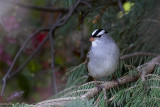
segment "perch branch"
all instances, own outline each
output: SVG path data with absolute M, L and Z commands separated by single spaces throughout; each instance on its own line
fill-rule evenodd
M 153 72 L 154 68 L 157 63 L 160 63 L 160 56 L 157 57 L 153 59 L 149 62 L 142 65 L 138 67 L 137 66 L 138 73 L 135 75 L 131 75 L 129 74 L 118 79 L 119 83 L 118 85 L 117 81 L 112 81 L 106 82 L 100 85 L 105 89 L 108 90 L 119 85 L 121 85 L 131 82 L 133 82 L 139 79 L 142 73 L 145 72 L 147 74 L 149 74 Z M 102 90 L 98 90 L 97 87 L 95 87 L 91 89 L 86 93 L 80 96 L 76 97 L 74 97 L 60 98 L 48 100 L 37 103 L 35 106 L 39 106 L 46 105 L 44 106 L 48 105 L 52 105 L 61 106 L 67 102 L 70 101 L 74 100 L 78 98 L 83 99 L 87 99 L 89 100 L 99 93 Z M 110 98 L 109 102 L 111 100 Z
M 132 57 L 139 56 L 154 56 L 155 57 L 159 55 L 159 54 L 152 53 L 144 52 L 136 52 L 134 53 L 125 55 L 120 57 L 120 60 L 124 60 Z
M 105 82 L 106 83 L 102 84 L 102 88 L 103 87 L 108 90 L 109 89 L 119 85 L 123 85 L 123 84 L 135 81 L 139 78 L 142 72 L 142 71 L 146 73 L 147 74 L 152 73 L 152 71 L 153 71 L 156 64 L 156 63 L 160 63 L 160 56 L 157 57 L 153 59 L 149 62 L 142 65 L 142 66 L 145 65 L 145 66 L 141 68 L 142 67 L 137 67 L 137 70 L 140 72 L 136 73 L 138 74 L 134 76 L 132 75 L 127 75 L 122 77 L 118 79 L 119 83 L 118 85 L 117 81 L 113 81 Z M 94 95 L 98 94 L 98 91 L 96 87 L 94 88 L 90 91 L 83 95 L 81 96 L 84 98 L 91 99 Z
M 37 11 L 41 11 L 54 12 L 58 12 L 67 13 L 68 11 L 68 9 L 64 8 L 56 8 L 44 7 L 36 6 L 29 4 L 24 3 L 16 1 L 11 0 L 13 1 L 9 0 L 0 0 L 1 2 L 15 5 L 23 8 L 37 10 Z

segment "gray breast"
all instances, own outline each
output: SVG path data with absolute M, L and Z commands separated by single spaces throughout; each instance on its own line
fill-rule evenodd
M 109 40 L 108 38 L 104 44 L 103 41 L 98 44 L 98 45 L 94 47 L 92 46 L 90 50 L 88 55 L 89 59 L 88 65 L 87 68 L 88 66 L 89 75 L 90 75 L 95 78 L 99 78 L 111 75 L 113 73 L 114 73 L 117 68 L 119 61 L 119 49 L 116 44 L 113 40 L 113 39 L 109 37 Z

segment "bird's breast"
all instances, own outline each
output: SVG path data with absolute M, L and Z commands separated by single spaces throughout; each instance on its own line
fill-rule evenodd
M 116 69 L 119 62 L 119 51 L 118 47 L 114 44 L 113 45 L 107 46 L 92 47 L 90 51 L 88 56 L 90 60 L 88 63 L 88 70 L 90 75 L 95 78 L 98 78 L 111 75 Z

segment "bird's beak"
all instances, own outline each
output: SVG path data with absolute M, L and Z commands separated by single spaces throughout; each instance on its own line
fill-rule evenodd
M 91 42 L 95 40 L 93 37 L 90 37 L 89 41 L 91 41 Z

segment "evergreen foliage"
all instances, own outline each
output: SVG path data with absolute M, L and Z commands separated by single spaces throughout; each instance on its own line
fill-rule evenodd
M 93 100 L 89 101 L 78 99 L 75 100 L 66 104 L 64 107 L 77 107 L 78 104 L 78 107 L 93 107 L 94 105 L 93 104 Z
M 97 1 L 93 3 L 92 11 L 85 20 L 85 25 L 89 27 L 90 32 L 96 28 L 103 28 L 110 32 L 110 33 L 119 45 L 121 51 L 121 55 L 129 53 L 145 51 L 146 52 L 150 52 L 159 53 L 160 47 L 160 41 L 159 23 L 160 16 L 156 13 L 160 12 L 159 8 L 160 2 L 157 0 L 140 0 L 138 1 L 128 0 L 125 2 L 129 2 L 132 4 L 129 10 L 123 14 L 119 12 L 119 6 L 111 3 L 100 18 L 96 24 L 93 24 L 92 22 L 97 14 L 99 13 L 96 11 L 100 11 L 109 0 L 104 1 Z M 107 90 L 107 95 L 108 99 L 113 98 L 108 104 L 109 107 L 115 106 L 116 107 L 140 107 L 144 106 L 149 107 L 158 107 L 160 104 L 160 99 L 159 101 L 160 95 L 160 81 L 159 83 L 160 75 L 159 77 L 160 71 L 160 67 L 157 66 L 153 74 L 146 75 L 146 81 L 142 81 L 140 78 L 138 81 L 130 83 Z M 67 89 L 66 89 L 53 98 L 73 97 L 83 95 L 87 89 L 95 87 L 95 85 L 93 82 L 85 83 L 87 77 L 88 75 L 84 63 L 77 66 L 69 69 L 68 72 L 69 72 L 68 76 Z M 143 56 L 145 57 L 135 57 L 125 60 L 121 60 L 119 67 L 115 73 L 116 77 L 120 77 L 125 75 L 129 73 L 133 75 L 137 73 L 135 68 L 140 65 L 152 59 L 154 57 Z M 102 91 L 98 96 L 95 96 L 92 100 L 94 105 L 98 105 L 101 107 L 105 106 L 104 95 Z M 74 101 L 69 104 L 73 105 L 78 101 Z M 78 107 L 82 107 L 81 103 L 80 106 L 76 105 Z M 111 2 L 115 2 L 114 0 Z
M 55 48 L 57 44 L 56 40 L 63 38 L 64 42 L 68 42 L 66 38 L 72 38 L 76 35 L 71 35 L 75 32 L 78 34 L 81 30 L 85 29 L 89 35 L 95 29 L 102 28 L 109 32 L 116 42 L 120 48 L 121 56 L 127 54 L 137 52 L 145 52 L 160 53 L 160 29 L 159 31 L 160 23 L 160 0 L 121 0 L 123 4 L 125 12 L 123 13 L 120 8 L 117 2 L 119 0 L 85 0 L 91 5 L 89 11 L 87 5 L 79 6 L 75 14 L 72 15 L 65 25 L 55 30 L 55 35 L 61 35 L 54 38 L 55 42 Z M 102 91 L 96 96 L 94 96 L 91 100 L 81 99 L 77 99 L 67 103 L 64 107 L 92 107 L 97 106 L 102 107 L 106 106 L 106 101 L 105 97 L 107 97 L 107 105 L 110 107 L 143 107 L 141 106 L 150 107 L 158 107 L 160 104 L 160 67 L 157 65 L 154 70 L 153 74 L 147 74 L 145 80 L 141 80 L 140 78 L 136 81 L 122 85 L 106 90 L 106 96 L 104 96 L 104 92 Z M 94 81 L 86 83 L 88 76 L 86 66 L 84 62 L 79 65 L 68 69 L 66 74 L 67 80 L 66 88 L 50 99 L 62 98 L 73 97 L 78 97 L 85 94 L 89 90 L 96 86 Z M 153 57 L 149 56 L 137 56 L 125 60 L 121 60 L 118 68 L 114 74 L 117 79 L 128 74 L 135 75 L 139 71 L 135 68 L 153 59 Z M 74 4 L 76 0 L 49 0 L 54 7 L 59 8 L 59 7 L 68 8 Z M 33 73 L 41 69 L 41 66 L 37 64 L 39 62 L 32 61 L 27 65 L 32 69 L 28 70 Z M 27 82 L 19 82 L 23 90 L 23 85 L 29 87 L 27 83 L 29 80 L 33 81 L 32 78 L 24 78 Z M 88 9 L 88 13 L 81 23 L 80 23 L 83 13 Z M 44 4 L 45 0 L 42 2 L 34 1 L 33 4 L 37 4 L 40 6 Z M 104 81 L 97 81 L 98 85 L 104 83 Z M 88 50 L 88 46 L 83 46 L 84 50 Z M 107 80 L 113 80 L 112 76 L 109 76 Z M 88 37 L 84 36 L 84 42 Z M 23 78 L 22 73 L 19 78 Z M 55 60 L 59 60 L 58 59 L 55 55 Z M 24 75 L 30 75 L 25 72 Z M 77 61 L 73 64 L 77 65 Z M 14 105 L 17 106 L 24 106 L 23 105 Z M 66 37 L 67 34 L 71 37 Z M 39 22 L 34 21 L 34 23 L 38 23 Z M 57 63 L 59 61 L 54 61 Z M 69 39 L 70 41 L 73 39 Z M 34 84 L 34 82 L 30 83 Z M 28 89 L 31 90 L 32 88 Z

